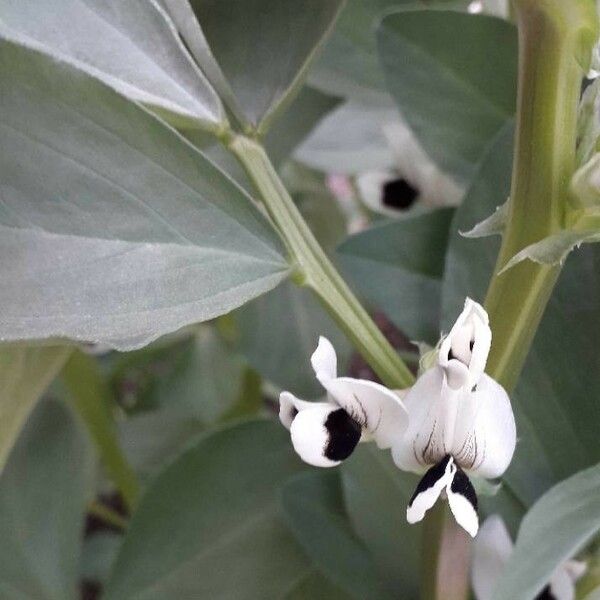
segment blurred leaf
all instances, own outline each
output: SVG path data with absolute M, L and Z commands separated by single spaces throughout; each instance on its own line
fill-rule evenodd
M 72 353 L 63 370 L 62 378 L 68 391 L 68 398 L 85 425 L 106 470 L 121 494 L 129 510 L 134 509 L 139 493 L 138 482 L 122 451 L 117 439 L 116 429 L 112 412 L 115 407 L 114 398 L 94 358 L 77 350 Z
M 67 60 L 113 87 L 119 92 L 147 105 L 175 122 L 215 129 L 225 116 L 218 97 L 189 55 L 170 20 L 154 0 L 129 0 L 125 3 L 108 0 L 29 0 L 25 2 L 2 1 L 0 5 L 0 29 L 7 35 L 41 47 L 44 51 Z
M 349 238 L 339 249 L 346 274 L 369 301 L 379 308 L 404 332 L 412 339 L 423 340 L 435 344 L 439 336 L 439 328 L 441 301 L 441 280 L 443 275 L 445 256 L 454 209 L 446 208 L 412 215 L 408 214 L 402 218 L 376 226 Z
M 190 323 L 213 318 L 276 286 L 288 272 L 275 235 L 244 193 L 202 156 L 156 119 L 90 77 L 41 54 L 4 41 L 0 54 L 2 136 L 0 158 L 3 206 L 0 212 L 2 276 L 0 331 L 4 340 L 61 337 L 104 343 L 120 349 L 132 349 Z
M 596 465 L 571 477 L 555 486 L 537 501 L 524 518 L 517 539 L 515 547 L 495 589 L 494 600 L 512 600 L 516 598 L 533 598 L 548 582 L 557 566 L 572 557 L 586 545 L 600 529 L 600 465 Z
M 331 581 L 353 597 L 361 600 L 386 598 L 387 596 L 380 584 L 371 559 L 365 549 L 356 538 L 344 509 L 344 503 L 338 471 L 316 471 L 297 476 L 286 484 L 283 489 L 283 505 L 290 528 L 298 541 L 315 564 Z
M 494 17 L 464 14 L 450 11 L 417 11 L 394 12 L 383 19 L 378 32 L 379 50 L 389 90 L 397 102 L 401 112 L 425 150 L 443 170 L 464 178 L 470 177 L 486 146 L 513 115 L 515 110 L 517 51 L 516 28 L 506 21 Z
M 418 598 L 420 554 L 422 533 L 419 527 L 409 525 L 406 520 L 406 508 L 418 480 L 416 476 L 402 472 L 394 465 L 390 453 L 377 449 L 372 443 L 359 446 L 352 456 L 342 465 L 342 478 L 345 502 L 349 516 L 355 530 L 363 541 L 373 558 L 389 593 L 394 597 L 398 597 L 400 589 L 404 598 Z
M 0 352 L 0 473 L 21 430 L 34 407 L 41 396 L 65 363 L 72 349 L 66 346 L 52 347 L 2 346 Z
M 371 170 L 392 167 L 395 161 L 391 148 L 384 134 L 384 130 L 387 125 L 398 120 L 397 110 L 389 100 L 384 102 L 370 103 L 355 101 L 346 102 L 328 114 L 298 148 L 294 156 L 302 162 L 321 171 L 353 174 Z
M 84 540 L 81 561 L 81 578 L 86 581 L 95 582 L 104 585 L 108 578 L 111 569 L 122 542 L 122 535 L 113 532 L 105 531 L 99 531 Z
M 517 387 L 511 398 L 516 415 L 518 442 L 514 459 L 504 479 L 523 504 L 529 505 L 556 482 L 600 460 L 600 449 L 597 436 L 597 398 L 600 394 L 600 381 L 597 376 L 600 366 L 600 356 L 596 350 L 596 340 L 600 338 L 600 306 L 595 300 L 600 294 L 600 250 L 594 245 L 583 249 L 569 258 L 547 307 Z M 490 213 L 505 200 L 509 192 L 511 167 L 512 134 L 508 126 L 487 151 L 469 191 L 453 222 L 443 286 L 443 326 L 447 330 L 458 314 L 467 295 L 479 301 L 483 300 L 495 264 L 500 242 L 497 238 L 466 239 L 457 232 L 467 229 Z
M 62 405 L 55 401 L 42 402 L 32 416 L 19 439 L 0 479 L 0 597 L 13 600 L 65 600 L 78 598 L 76 587 L 78 582 L 81 540 L 91 459 L 91 455 L 84 436 L 70 412 Z
M 333 25 L 343 0 L 304 0 L 301 4 L 295 0 L 232 0 L 225 2 L 218 0 L 163 0 L 196 60 L 235 115 L 245 123 L 265 131 L 277 112 L 290 102 L 303 83 L 306 71 Z
M 279 488 L 286 479 L 304 468 L 293 452 L 287 431 L 277 423 L 254 420 L 202 438 L 162 472 L 148 489 L 133 517 L 106 592 L 106 600 L 139 598 L 145 600 L 172 598 L 234 598 L 238 600 L 275 599 L 291 588 L 308 567 L 307 560 L 281 521 L 277 500 Z
M 333 344 L 338 355 L 338 371 L 343 374 L 351 352 L 348 341 L 310 291 L 287 282 L 277 289 L 261 298 L 248 304 L 240 309 L 236 313 L 240 336 L 240 349 L 246 357 L 250 365 L 264 377 L 280 387 L 291 391 L 299 396 L 308 398 L 321 396 L 326 392 L 317 381 L 310 363 L 310 357 L 316 348 L 320 334 L 326 336 Z
M 324 577 L 314 570 L 309 570 L 306 574 L 302 576 L 282 598 L 285 600 L 347 600 L 351 597 L 335 586 Z

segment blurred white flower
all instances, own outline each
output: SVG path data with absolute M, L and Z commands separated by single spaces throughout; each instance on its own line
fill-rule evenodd
M 381 385 L 371 381 L 337 376 L 337 357 L 332 344 L 325 337 L 320 337 L 318 346 L 310 359 L 317 378 L 328 394 L 324 402 L 306 402 L 285 391 L 280 394 L 280 419 L 283 425 L 290 430 L 292 442 L 295 450 L 304 461 L 317 467 L 332 467 L 338 465 L 352 453 L 359 441 L 374 440 L 380 448 L 389 448 L 399 434 L 407 427 L 406 411 L 398 395 Z
M 490 478 L 500 477 L 509 465 L 516 445 L 516 427 L 509 398 L 503 387 L 484 372 L 491 343 L 491 334 L 487 314 L 481 305 L 467 298 L 464 309 L 449 333 L 441 342 L 436 364 L 423 373 L 404 398 L 409 423 L 404 435 L 397 439 L 392 448 L 393 458 L 398 467 L 404 470 L 425 474 L 419 483 L 407 509 L 407 520 L 412 523 L 420 521 L 441 495 L 445 493 L 454 516 L 459 524 L 474 537 L 478 531 L 477 497 L 468 475 Z
M 450 176 L 441 171 L 425 153 L 408 127 L 399 120 L 385 125 L 384 134 L 395 157 L 395 167 L 391 169 L 368 171 L 357 176 L 356 181 L 359 192 L 366 205 L 374 211 L 391 216 L 397 215 L 399 210 L 407 209 L 416 202 L 429 206 L 449 206 L 458 205 L 462 198 L 464 191 Z
M 483 524 L 474 545 L 471 575 L 473 591 L 477 600 L 492 600 L 494 588 L 499 577 L 507 563 L 513 549 L 513 543 L 502 519 L 497 514 L 487 518 Z M 582 561 L 568 560 L 557 568 L 553 574 L 547 586 L 538 595 L 536 599 L 575 600 L 575 582 L 585 573 L 586 565 Z

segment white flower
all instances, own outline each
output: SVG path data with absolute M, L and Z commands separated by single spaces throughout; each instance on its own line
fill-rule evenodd
M 502 519 L 496 515 L 492 515 L 483 524 L 474 545 L 473 560 L 471 575 L 473 589 L 477 600 L 492 600 L 495 586 L 498 578 L 506 565 L 513 550 L 513 543 Z M 559 566 L 554 572 L 548 584 L 537 598 L 552 598 L 556 600 L 575 600 L 575 583 L 584 573 L 586 569 L 585 563 L 573 560 L 569 560 Z
M 510 463 L 516 444 L 516 429 L 509 398 L 502 386 L 484 372 L 491 343 L 491 332 L 488 322 L 488 316 L 482 306 L 467 298 L 464 309 L 446 338 L 441 342 L 437 363 L 422 375 L 403 399 L 408 415 L 408 426 L 404 434 L 393 444 L 392 452 L 395 463 L 401 469 L 425 474 L 419 483 L 407 509 L 407 518 L 410 523 L 419 522 L 444 491 L 447 496 L 451 510 L 458 523 L 474 537 L 478 531 L 477 498 L 468 474 L 491 479 L 502 475 Z
M 357 176 L 356 183 L 363 201 L 374 211 L 391 216 L 398 215 L 398 210 L 407 209 L 416 201 L 429 206 L 454 206 L 459 204 L 465 191 L 449 176 L 440 170 L 426 154 L 406 124 L 399 120 L 392 123 L 388 123 L 384 129 L 384 134 L 394 155 L 395 169 L 368 171 Z
M 292 442 L 295 450 L 305 462 L 318 467 L 332 467 L 338 465 L 352 453 L 359 441 L 374 440 L 380 448 L 389 448 L 407 426 L 407 415 L 399 396 L 382 385 L 370 381 L 337 376 L 337 358 L 332 344 L 325 337 L 320 337 L 318 346 L 310 359 L 317 378 L 327 392 L 326 402 L 308 402 L 299 399 L 285 390 L 280 396 L 280 419 L 283 425 L 290 430 Z

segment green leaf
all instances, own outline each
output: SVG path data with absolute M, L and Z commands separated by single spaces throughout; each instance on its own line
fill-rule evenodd
M 99 531 L 84 540 L 81 561 L 81 578 L 85 581 L 93 582 L 104 585 L 109 575 L 113 563 L 119 550 L 122 540 L 122 535 L 108 531 Z
M 422 533 L 419 527 L 409 525 L 406 520 L 406 507 L 419 479 L 412 474 L 401 472 L 394 464 L 389 452 L 378 450 L 372 443 L 360 446 L 342 466 L 342 480 L 346 507 L 355 531 L 363 541 L 375 561 L 384 585 L 393 597 L 397 597 L 400 589 L 404 598 L 418 598 L 420 554 Z
M 15 600 L 75 600 L 78 596 L 79 559 L 91 460 L 91 455 L 83 433 L 69 411 L 61 404 L 49 401 L 41 403 L 26 426 L 13 451 L 0 480 L 0 597 Z
M 6 35 L 40 47 L 44 51 L 67 60 L 133 99 L 143 103 L 177 123 L 216 129 L 226 118 L 218 97 L 189 55 L 172 22 L 154 0 L 130 0 L 116 3 L 109 0 L 67 0 L 15 2 L 3 0 L 0 4 L 0 29 Z
M 304 468 L 292 450 L 288 432 L 278 424 L 265 421 L 252 421 L 203 437 L 163 471 L 148 489 L 132 519 L 105 595 L 106 600 L 128 599 L 161 600 L 168 598 L 233 598 L 237 600 L 276 599 L 292 587 L 302 573 L 308 570 L 307 560 L 281 520 L 278 504 L 278 490 L 285 480 Z
M 332 343 L 338 355 L 338 371 L 344 374 L 351 350 L 345 337 L 309 290 L 301 288 L 291 283 L 287 282 L 270 293 L 248 304 L 237 311 L 236 315 L 240 336 L 240 350 L 254 369 L 278 386 L 302 397 L 308 398 L 321 396 L 326 392 L 317 381 L 309 359 L 317 346 L 320 334 L 326 336 Z
M 2 346 L 0 351 L 0 472 L 2 471 L 11 450 L 24 424 L 41 396 L 65 363 L 72 349 L 66 346 L 55 347 Z
M 403 115 L 425 150 L 444 170 L 464 178 L 470 177 L 486 146 L 512 116 L 515 110 L 517 39 L 515 27 L 506 21 L 493 17 L 438 10 L 434 11 L 404 11 L 391 14 L 383 19 L 378 32 L 379 52 L 386 76 L 388 87 Z
M 163 0 L 196 60 L 233 113 L 246 125 L 264 132 L 277 113 L 291 100 L 301 87 L 307 70 L 332 27 L 342 4 L 342 0 L 306 0 L 300 3 L 295 0 L 231 0 L 225 3 L 215 0 Z
M 556 567 L 579 552 L 594 536 L 600 529 L 600 465 L 596 465 L 571 477 L 557 485 L 540 498 L 523 519 L 514 550 L 499 580 L 494 593 L 494 600 L 512 600 L 516 598 L 533 598 L 547 583 Z
M 404 332 L 412 339 L 436 343 L 439 336 L 439 326 L 441 303 L 441 280 L 443 275 L 445 256 L 454 209 L 445 208 L 404 217 L 372 228 L 349 238 L 339 249 L 346 274 L 370 302 L 379 308 Z
M 299 475 L 286 484 L 283 489 L 283 504 L 288 523 L 295 537 L 318 568 L 335 584 L 351 596 L 360 600 L 388 598 L 382 588 L 370 557 L 363 546 L 356 538 L 344 509 L 344 502 L 338 472 L 317 472 Z
M 508 199 L 505 203 L 495 209 L 493 213 L 467 231 L 463 232 L 463 231 L 460 232 L 463 237 L 470 238 L 479 238 L 494 235 L 501 235 L 505 228 L 509 213 L 509 203 Z
M 2 42 L 0 52 L 1 104 L 0 173 L 3 183 L 3 204 L 0 210 L 0 274 L 4 283 L 0 292 L 0 333 L 5 340 L 63 337 L 103 343 L 122 350 L 139 347 L 164 334 L 229 311 L 275 286 L 285 277 L 288 269 L 274 233 L 247 196 L 208 160 L 157 119 L 97 81 L 61 62 L 8 42 Z
M 511 398 L 516 417 L 518 442 L 513 462 L 503 479 L 522 504 L 529 505 L 556 482 L 600 460 L 600 448 L 597 442 L 597 398 L 600 393 L 600 382 L 597 376 L 600 360 L 594 344 L 600 337 L 600 306 L 591 300 L 600 294 L 600 249 L 591 245 L 570 256 L 547 307 L 517 387 Z M 495 264 L 500 242 L 498 238 L 467 239 L 458 234 L 491 213 L 508 195 L 511 171 L 512 133 L 508 126 L 487 151 L 471 186 L 453 222 L 443 286 L 443 328 L 447 331 L 462 308 L 465 295 L 482 302 Z
M 298 580 L 283 597 L 286 600 L 347 600 L 351 597 L 335 586 L 331 582 L 321 575 L 315 570 L 310 570 Z

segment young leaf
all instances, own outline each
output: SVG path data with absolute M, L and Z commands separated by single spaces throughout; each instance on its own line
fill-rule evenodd
M 523 519 L 514 550 L 495 589 L 494 600 L 512 600 L 516 598 L 533 598 L 546 585 L 557 566 L 572 557 L 586 545 L 600 529 L 600 465 L 596 465 L 573 476 L 555 486 L 540 498 Z
M 163 0 L 196 60 L 234 114 L 247 125 L 264 132 L 279 110 L 293 98 L 302 85 L 307 69 L 332 28 L 343 0 L 307 0 L 300 2 L 293 0 L 232 0 L 225 2 L 218 0 Z
M 203 437 L 163 471 L 148 489 L 133 517 L 104 596 L 108 600 L 122 600 L 138 597 L 147 600 L 163 600 L 167 598 L 235 598 L 240 600 L 281 597 L 309 567 L 307 560 L 281 520 L 278 504 L 278 489 L 286 479 L 304 469 L 292 450 L 287 431 L 278 424 L 265 421 L 252 421 Z
M 517 41 L 516 28 L 506 21 L 493 17 L 436 10 L 432 11 L 403 11 L 390 14 L 383 19 L 378 32 L 379 50 L 389 90 L 424 149 L 443 170 L 468 179 L 487 145 L 515 112 Z
M 84 522 L 86 495 L 91 467 L 91 454 L 84 435 L 75 419 L 63 405 L 53 401 L 39 404 L 19 439 L 0 479 L 0 597 L 15 599 L 35 598 L 41 600 L 74 600 L 79 597 L 77 587 L 82 534 Z
M 460 232 L 463 237 L 470 238 L 477 238 L 486 237 L 492 235 L 498 235 L 503 233 L 508 218 L 509 204 L 507 200 L 505 203 L 498 207 L 496 209 L 493 213 L 467 231 L 462 231 Z
M 84 73 L 40 53 L 6 41 L 0 45 L 0 129 L 0 176 L 3 185 L 0 212 L 0 275 L 4 283 L 0 292 L 0 333 L 5 340 L 63 337 L 103 343 L 119 349 L 132 349 L 190 323 L 213 318 L 276 286 L 288 271 L 275 235 L 247 196 L 199 152 L 153 116 Z
M 318 471 L 300 475 L 292 479 L 284 486 L 282 497 L 286 518 L 295 537 L 318 568 L 337 585 L 358 600 L 376 599 L 381 600 L 389 597 L 382 587 L 371 558 L 356 537 L 345 513 L 342 492 L 338 473 L 330 471 Z
M 392 221 L 372 228 L 349 238 L 339 249 L 345 272 L 370 302 L 382 309 L 389 318 L 412 339 L 423 340 L 435 344 L 439 335 L 439 327 L 441 303 L 441 283 L 448 240 L 454 209 L 443 208 Z
M 155 0 L 129 0 L 122 2 L 107 0 L 31 0 L 27 2 L 2 2 L 0 14 L 0 28 L 7 37 L 15 37 L 29 44 L 34 43 L 46 52 L 67 60 L 133 99 L 143 103 L 176 123 L 215 129 L 225 120 L 224 112 L 218 97 L 189 55 L 169 18 Z
M 4 346 L 0 351 L 0 473 L 3 468 L 10 452 L 25 422 L 41 396 L 65 363 L 72 349 L 66 346 L 48 347 Z

